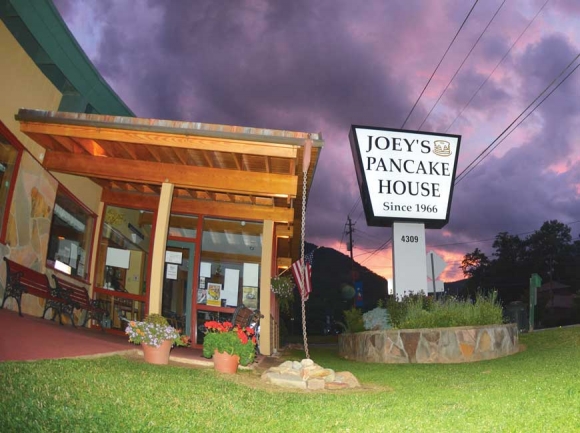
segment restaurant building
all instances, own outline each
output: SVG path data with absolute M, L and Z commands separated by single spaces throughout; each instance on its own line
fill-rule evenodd
M 277 302 L 270 289 L 270 279 L 298 257 L 304 175 L 307 197 L 323 142 L 320 134 L 191 122 L 137 118 L 104 81 L 73 38 L 51 1 L 0 0 L 0 49 L 4 65 L 0 72 L 0 177 L 0 254 L 39 272 L 55 273 L 81 284 L 110 311 L 109 332 L 123 332 L 122 318 L 141 319 L 148 313 L 161 313 L 192 336 L 195 346 L 203 342 L 200 327 L 207 319 L 227 319 L 239 304 L 260 310 L 264 317 L 260 324 L 260 351 L 268 356 L 279 347 L 279 318 Z M 44 300 L 24 294 L 21 307 L 25 314 L 42 315 Z M 0 296 L 4 294 L 6 270 L 0 265 Z M 304 149 L 310 149 L 310 166 L 303 167 Z M 16 301 L 9 297 L 4 308 L 17 309 Z

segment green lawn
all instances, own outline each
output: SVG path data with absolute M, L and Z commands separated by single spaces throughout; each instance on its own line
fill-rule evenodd
M 367 389 L 354 392 L 339 391 L 323 393 L 267 391 L 252 388 L 221 377 L 211 370 L 166 366 L 158 367 L 119 357 L 103 358 L 92 360 L 70 360 L 0 363 L 0 432 L 62 431 L 73 432 L 86 431 L 119 432 L 135 431 L 192 432 L 386 432 L 394 431 L 472 432 L 565 432 L 580 431 L 580 327 L 539 332 L 521 337 L 528 350 L 504 359 L 461 365 L 382 365 L 348 362 L 339 358 L 334 347 L 310 348 L 312 359 L 319 364 L 339 371 L 350 370 Z M 260 380 L 247 371 L 237 374 L 244 380 Z M 301 353 L 293 353 L 296 360 Z

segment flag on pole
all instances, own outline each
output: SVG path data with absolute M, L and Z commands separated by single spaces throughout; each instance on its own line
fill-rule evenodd
M 314 249 L 313 251 L 305 256 L 306 262 L 305 267 L 303 264 L 304 262 L 302 258 L 293 263 L 291 267 L 292 273 L 296 284 L 302 297 L 307 301 L 312 290 L 312 280 L 311 282 L 312 268 L 311 264 L 313 260 Z M 303 279 L 302 275 L 305 270 L 305 275 Z

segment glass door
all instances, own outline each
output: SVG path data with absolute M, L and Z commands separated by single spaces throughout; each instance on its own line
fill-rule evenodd
M 173 326 L 182 330 L 189 336 L 191 333 L 191 319 L 192 293 L 195 249 L 195 243 L 191 242 L 168 240 L 166 248 L 166 253 L 162 300 L 162 315 L 168 319 Z

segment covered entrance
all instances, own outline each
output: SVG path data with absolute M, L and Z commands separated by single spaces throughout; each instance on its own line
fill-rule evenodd
M 105 297 L 114 308 L 122 298 L 133 317 L 141 318 L 148 313 L 164 313 L 177 323 L 183 324 L 197 345 L 201 341 L 197 333 L 199 323 L 207 317 L 230 314 L 239 303 L 250 304 L 259 309 L 265 317 L 261 323 L 261 351 L 268 356 L 277 345 L 275 334 L 279 321 L 276 301 L 270 290 L 270 278 L 298 256 L 299 239 L 294 237 L 294 227 L 299 227 L 301 219 L 302 163 L 306 140 L 312 141 L 311 162 L 305 173 L 309 190 L 323 142 L 319 134 L 184 122 L 72 113 L 20 110 L 17 116 L 22 131 L 45 148 L 42 167 L 60 176 L 75 176 L 78 189 L 100 187 L 99 207 L 90 259 L 90 282 L 94 297 Z

